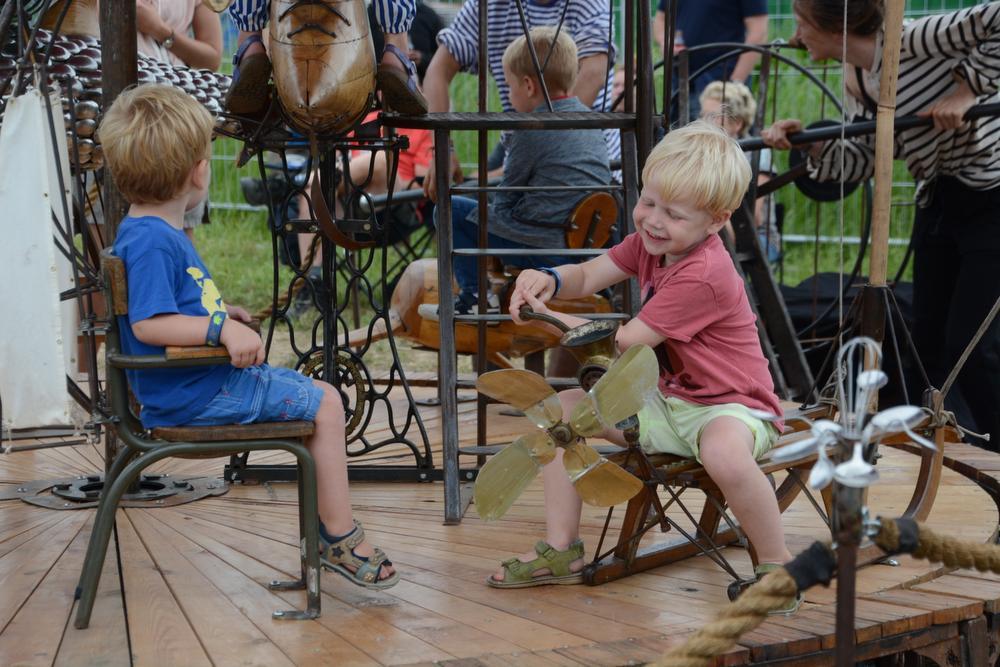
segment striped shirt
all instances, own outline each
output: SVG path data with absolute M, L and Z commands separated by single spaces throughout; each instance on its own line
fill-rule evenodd
M 897 115 L 909 115 L 925 110 L 934 102 L 954 91 L 957 86 L 956 77 L 966 81 L 980 103 L 1000 101 L 997 93 L 1000 74 L 1000 2 L 993 2 L 946 14 L 930 16 L 907 23 L 903 29 L 897 93 Z M 984 117 L 968 121 L 955 130 L 938 130 L 932 126 L 913 128 L 895 133 L 895 157 L 903 159 L 917 183 L 916 202 L 924 207 L 930 202 L 933 180 L 939 175 L 952 176 L 973 190 L 984 190 L 1000 187 L 1000 117 Z M 865 93 L 851 91 L 846 100 L 846 114 L 857 120 L 875 120 L 876 112 L 871 102 L 862 101 L 866 94 L 870 100 L 878 100 L 884 34 L 877 34 L 874 62 L 870 72 L 862 71 L 860 83 Z M 844 141 L 844 178 L 849 181 L 871 178 L 874 168 L 874 134 Z M 818 180 L 840 180 L 840 140 L 827 142 L 818 158 L 809 159 L 810 174 Z
M 580 58 L 598 54 L 607 54 L 610 62 L 614 63 L 615 51 L 609 26 L 612 16 L 609 0 L 524 0 L 523 5 L 528 28 L 558 25 L 565 9 L 566 13 L 563 27 L 575 40 Z M 487 0 L 487 58 L 489 68 L 497 85 L 503 111 L 514 111 L 509 99 L 509 87 L 505 79 L 502 64 L 502 56 L 508 45 L 524 33 L 516 3 L 511 0 Z M 478 74 L 479 52 L 479 0 L 466 0 L 450 26 L 439 33 L 437 38 L 459 64 L 463 72 Z M 614 71 L 609 71 L 605 87 L 599 93 L 592 106 L 595 111 L 610 110 Z M 620 138 L 618 130 L 605 130 L 604 134 L 611 160 L 620 159 Z

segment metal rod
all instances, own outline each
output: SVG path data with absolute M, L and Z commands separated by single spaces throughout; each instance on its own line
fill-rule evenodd
M 603 249 L 560 249 L 526 248 L 491 249 L 487 248 L 465 248 L 463 249 L 454 249 L 452 254 L 458 256 L 494 256 L 498 257 L 528 255 L 546 255 L 570 257 L 591 257 L 603 254 L 607 251 Z
M 788 139 L 792 145 L 801 145 L 841 138 L 841 125 L 832 125 L 821 128 L 804 131 L 788 135 Z M 932 118 L 913 115 L 907 115 L 894 118 L 894 131 L 899 131 L 921 127 L 929 127 L 934 124 Z M 843 138 L 851 138 L 875 133 L 877 121 L 860 121 L 843 126 Z M 969 120 L 989 116 L 1000 116 L 1000 103 L 988 103 L 974 106 L 965 114 L 964 119 Z M 767 146 L 759 136 L 739 141 L 741 148 L 745 151 L 758 150 Z
M 457 370 L 456 343 L 454 333 L 454 302 L 446 296 L 452 293 L 453 260 L 452 255 L 453 236 L 452 231 L 450 187 L 450 151 L 437 149 L 434 156 L 439 197 L 435 213 L 438 247 L 438 292 L 440 296 L 438 308 L 441 331 L 439 354 L 439 378 L 438 395 L 441 407 L 442 463 L 444 470 L 445 524 L 455 524 L 461 521 L 461 503 L 459 482 L 458 451 L 457 398 L 456 388 Z M 434 131 L 435 146 L 443 147 L 449 146 L 450 132 L 446 129 Z
M 638 167 L 641 172 L 646 158 L 652 149 L 654 142 L 654 90 L 651 45 L 650 13 L 646 1 L 626 0 L 627 12 L 637 12 L 638 45 L 638 73 L 641 83 L 636 94 L 636 138 L 638 150 Z
M 569 185 L 549 186 L 508 186 L 486 185 L 460 185 L 452 188 L 452 193 L 457 194 L 487 192 L 571 192 L 582 191 L 586 192 L 607 191 L 613 192 L 624 190 L 624 186 L 619 184 L 611 184 L 607 185 L 587 185 L 573 186 Z

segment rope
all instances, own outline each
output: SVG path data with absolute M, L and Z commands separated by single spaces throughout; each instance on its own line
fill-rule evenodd
M 766 574 L 741 595 L 734 603 L 722 611 L 716 620 L 700 629 L 682 645 L 666 653 L 656 665 L 660 667 L 702 667 L 736 643 L 743 634 L 759 626 L 771 612 L 787 608 L 800 591 L 804 591 L 819 583 L 828 584 L 832 577 L 836 566 L 836 556 L 827 544 L 816 542 L 782 567 Z
M 786 569 L 781 568 L 766 575 L 746 591 L 732 604 L 723 610 L 716 620 L 703 627 L 682 645 L 668 652 L 658 662 L 652 663 L 657 667 L 701 667 L 708 664 L 713 658 L 729 649 L 743 634 L 757 628 L 767 617 L 769 612 L 787 606 L 798 593 L 798 587 L 795 580 Z
M 793 596 L 817 583 L 829 583 L 836 558 L 828 545 L 816 543 L 782 568 L 768 574 L 754 584 L 731 605 L 722 611 L 716 620 L 700 629 L 683 644 L 664 654 L 660 660 L 651 664 L 657 667 L 703 667 L 734 645 L 742 635 L 757 628 L 772 611 L 786 607 Z M 904 553 L 952 568 L 973 569 L 1000 574 L 1000 546 L 966 541 L 941 535 L 909 518 L 880 519 L 879 530 L 872 541 L 889 555 Z
M 966 541 L 937 534 L 932 530 L 910 519 L 899 519 L 893 520 L 881 519 L 880 530 L 873 540 L 880 548 L 890 554 L 909 553 L 918 558 L 922 558 L 934 563 L 941 563 L 949 567 L 987 571 L 1000 574 L 1000 546 Z

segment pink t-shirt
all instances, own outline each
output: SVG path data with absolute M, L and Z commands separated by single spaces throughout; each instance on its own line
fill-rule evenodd
M 759 340 L 755 320 L 741 279 L 721 239 L 714 233 L 678 262 L 666 267 L 660 266 L 661 257 L 648 254 L 637 232 L 633 233 L 609 251 L 609 256 L 621 270 L 638 277 L 643 305 L 637 318 L 666 338 L 656 351 L 660 362 L 660 389 L 663 394 L 699 404 L 711 405 L 737 403 L 779 416 L 783 414 Z M 783 424 L 776 422 L 779 433 Z

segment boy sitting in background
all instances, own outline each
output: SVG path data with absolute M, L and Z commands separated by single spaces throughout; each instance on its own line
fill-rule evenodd
M 519 130 L 511 132 L 501 186 L 606 186 L 611 180 L 607 148 L 602 130 Z M 578 191 L 497 191 L 488 212 L 488 249 L 527 248 L 565 248 L 564 225 L 577 202 L 588 193 Z M 554 112 L 586 112 L 591 110 L 577 98 L 569 95 L 576 81 L 578 62 L 576 45 L 565 30 L 557 32 L 554 26 L 532 29 L 530 35 L 539 63 L 545 65 L 543 77 Z M 512 104 L 517 112 L 542 112 L 548 110 L 541 83 L 536 76 L 526 38 L 522 35 L 508 46 L 503 55 L 503 66 Z M 457 248 L 478 248 L 478 199 L 457 196 L 452 198 L 453 247 Z M 476 311 L 478 286 L 477 257 L 457 255 L 454 259 L 454 272 L 460 291 L 455 303 L 455 314 L 467 314 Z M 534 268 L 561 263 L 560 257 L 539 255 L 503 256 L 503 263 L 525 268 Z M 490 305 L 496 313 L 498 303 Z
M 655 349 L 660 360 L 660 390 L 638 413 L 642 449 L 698 459 L 721 490 L 759 556 L 758 576 L 790 560 L 774 490 L 755 462 L 776 443 L 782 413 L 760 345 L 755 320 L 742 281 L 718 234 L 743 198 L 752 172 L 738 144 L 719 128 L 701 120 L 669 133 L 650 153 L 642 175 L 643 189 L 633 213 L 636 230 L 604 255 L 579 264 L 519 274 L 509 308 L 517 322 L 522 305 L 557 317 L 571 327 L 589 321 L 549 310 L 544 304 L 556 294 L 575 299 L 636 276 L 644 300 L 639 315 L 618 330 L 615 343 L 620 351 L 642 343 Z M 534 552 L 505 561 L 501 569 L 487 580 L 491 586 L 510 588 L 579 581 L 584 562 L 579 530 L 581 502 L 562 465 L 562 449 L 544 469 L 547 536 Z M 558 394 L 566 416 L 583 396 L 581 388 Z M 622 432 L 608 428 L 602 437 L 624 446 Z M 775 415 L 775 424 L 760 420 L 754 410 Z M 800 600 L 794 598 L 782 612 L 789 613 L 797 609 Z
M 213 118 L 188 94 L 166 85 L 143 85 L 120 94 L 101 122 L 100 133 L 108 166 L 116 185 L 131 205 L 118 230 L 113 251 L 125 263 L 130 309 L 120 323 L 122 347 L 126 354 L 162 354 L 165 346 L 225 345 L 232 364 L 128 371 L 129 383 L 142 408 L 140 418 L 145 427 L 190 425 L 195 426 L 301 420 L 315 422 L 315 430 L 307 443 L 316 463 L 322 563 L 359 586 L 386 589 L 400 579 L 385 555 L 366 541 L 362 527 L 352 517 L 347 481 L 344 414 L 341 398 L 333 387 L 284 368 L 274 368 L 265 363 L 262 339 L 244 323 L 251 319 L 243 309 L 226 305 L 200 257 L 182 230 L 184 213 L 206 197 L 210 180 L 210 161 Z

